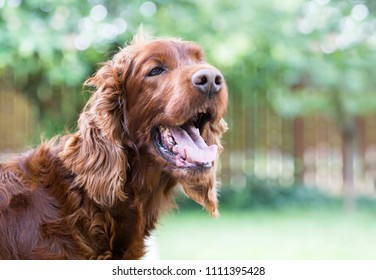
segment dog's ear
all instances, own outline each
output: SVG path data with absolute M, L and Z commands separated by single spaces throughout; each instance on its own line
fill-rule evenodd
M 219 215 L 218 210 L 217 192 L 216 171 L 217 162 L 214 162 L 214 167 L 213 167 L 211 176 L 206 177 L 205 181 L 195 182 L 182 182 L 183 189 L 186 195 L 204 207 L 213 217 L 217 217 Z M 220 140 L 222 135 L 228 128 L 227 124 L 223 118 L 217 122 L 210 124 L 208 129 L 204 131 L 204 137 L 208 143 L 217 145 L 220 152 L 223 150 Z
M 90 198 L 99 204 L 105 206 L 110 206 L 119 200 L 124 200 L 126 197 L 122 189 L 126 179 L 126 170 L 128 165 L 128 161 L 126 151 L 127 127 L 126 114 L 125 81 L 131 62 L 123 50 L 114 56 L 114 59 L 105 63 L 97 72 L 94 76 L 88 79 L 84 84 L 93 88 L 93 93 L 80 116 L 78 123 L 78 132 L 68 139 L 60 156 L 67 168 L 73 171 L 76 176 L 75 181 L 79 186 L 84 188 Z

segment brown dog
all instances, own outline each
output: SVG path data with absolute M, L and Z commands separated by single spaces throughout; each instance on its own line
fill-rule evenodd
M 227 106 L 227 90 L 223 76 L 217 69 L 205 62 L 202 49 L 194 43 L 171 39 L 146 39 L 139 33 L 130 45 L 123 49 L 101 67 L 93 77 L 87 80 L 86 85 L 93 87 L 93 93 L 80 116 L 77 133 L 64 136 L 46 143 L 10 161 L 0 165 L 0 259 L 139 259 L 145 254 L 144 238 L 150 235 L 161 213 L 173 205 L 172 191 L 177 182 L 181 184 L 186 194 L 206 208 L 213 216 L 217 215 L 216 181 L 215 177 L 217 150 L 221 150 L 220 137 L 227 127 L 222 118 Z

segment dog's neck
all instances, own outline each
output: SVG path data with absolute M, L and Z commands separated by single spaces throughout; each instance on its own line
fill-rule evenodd
M 124 184 L 124 191 L 126 195 L 130 197 L 134 205 L 141 205 L 144 219 L 146 233 L 153 229 L 157 220 L 162 213 L 167 211 L 175 206 L 173 198 L 173 187 L 177 184 L 177 180 L 150 161 L 146 163 L 137 162 L 137 169 L 134 165 L 129 167 L 127 174 L 128 181 Z
M 124 201 L 119 202 L 109 209 L 105 210 L 110 213 L 115 235 L 113 241 L 113 258 L 121 258 L 130 259 L 139 258 L 142 256 L 135 256 L 133 252 L 139 252 L 141 247 L 143 248 L 145 238 L 151 235 L 160 216 L 165 212 L 174 207 L 174 201 L 172 197 L 173 192 L 173 188 L 176 184 L 176 180 L 166 173 L 158 170 L 151 165 L 137 166 L 144 169 L 135 172 L 136 168 L 131 167 L 127 173 L 128 180 L 124 185 L 123 190 L 127 197 Z M 132 249 L 135 245 L 139 249 Z

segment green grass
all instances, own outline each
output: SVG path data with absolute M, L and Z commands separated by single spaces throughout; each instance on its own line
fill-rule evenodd
M 163 218 L 155 234 L 160 258 L 165 259 L 229 259 L 233 260 L 252 259 L 376 259 L 376 214 L 369 211 L 359 211 L 352 213 L 345 213 L 340 210 L 295 210 L 234 212 L 222 211 L 219 219 L 212 219 L 204 212 L 181 210 L 180 213 L 175 212 Z

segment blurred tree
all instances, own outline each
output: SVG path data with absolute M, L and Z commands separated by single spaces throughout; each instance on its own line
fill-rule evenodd
M 375 18 L 370 12 L 369 8 L 361 1 L 348 2 L 340 1 L 332 3 L 324 1 L 309 1 L 302 6 L 298 15 L 296 34 L 297 40 L 306 39 L 308 44 L 305 48 L 299 48 L 300 55 L 303 59 L 294 66 L 294 73 L 283 72 L 284 81 L 283 86 L 270 92 L 270 100 L 274 108 L 282 115 L 294 117 L 315 113 L 320 113 L 335 120 L 341 129 L 343 152 L 343 176 L 345 189 L 346 207 L 352 209 L 354 202 L 353 192 L 354 176 L 354 157 L 356 153 L 357 141 L 356 117 L 376 111 L 376 82 L 373 78 L 376 74 L 376 69 L 374 65 L 376 41 L 375 33 Z
M 38 136 L 42 130 L 50 136 L 62 131 L 65 124 L 73 121 L 84 102 L 83 98 L 77 98 L 75 94 L 65 96 L 71 92 L 80 92 L 83 82 L 96 68 L 95 64 L 106 59 L 114 52 L 116 40 L 121 40 L 121 47 L 141 22 L 140 1 L 116 1 L 106 2 L 94 0 L 77 2 L 70 0 L 55 1 L 33 0 L 29 1 L 17 0 L 0 0 L 0 75 L 6 75 L 13 80 L 14 86 L 21 90 L 35 106 L 40 125 L 36 132 Z

